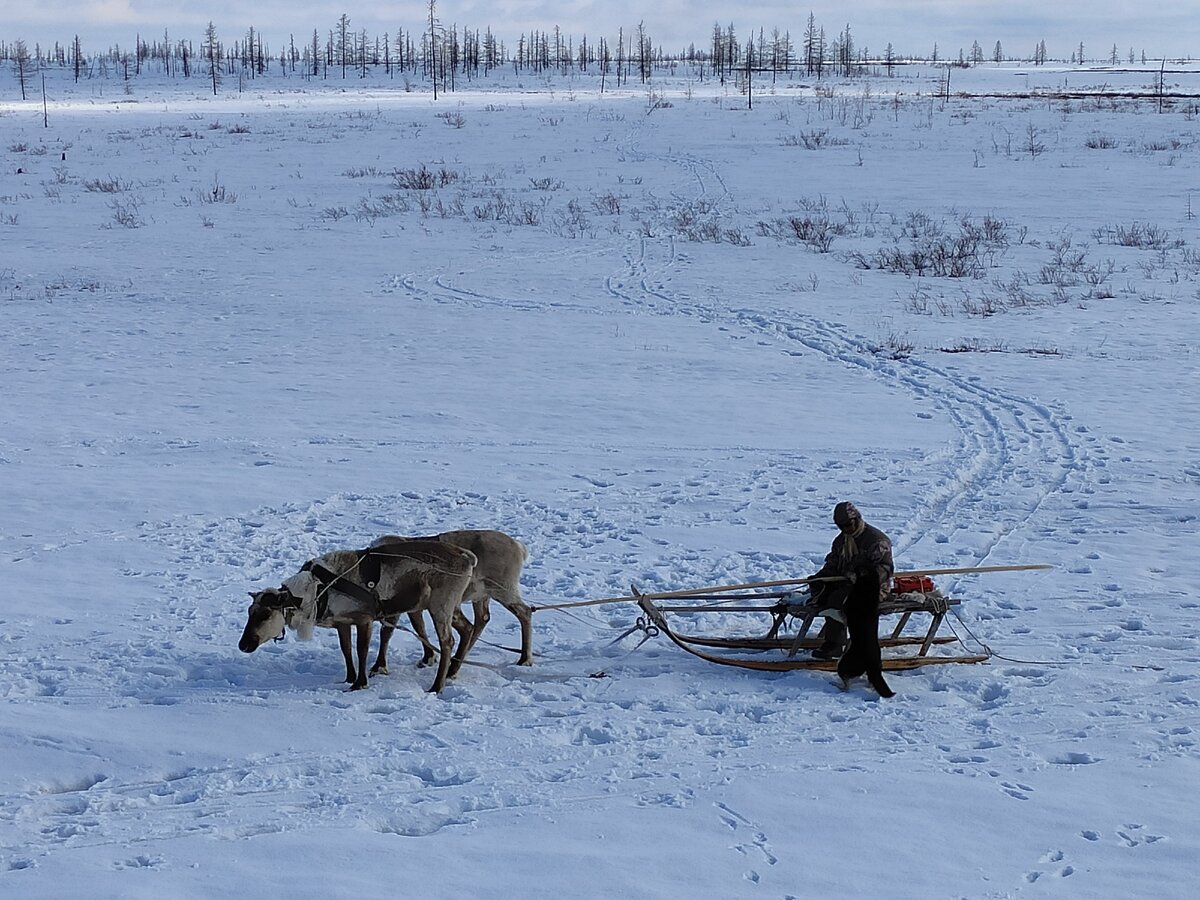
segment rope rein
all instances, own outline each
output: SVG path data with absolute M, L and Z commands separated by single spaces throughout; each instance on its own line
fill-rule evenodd
M 453 577 L 465 574 L 460 571 L 455 571 L 442 567 L 434 560 L 434 554 L 400 553 L 386 553 L 372 548 L 369 554 L 390 559 L 407 559 L 414 560 L 427 567 L 441 574 Z M 359 564 L 355 564 L 346 574 L 353 570 Z M 486 578 L 484 583 L 491 583 Z M 359 562 L 361 562 L 364 557 L 360 557 Z
M 955 609 L 950 611 L 972 640 L 981 647 L 989 657 L 1019 664 L 1030 665 L 1057 666 L 1065 666 L 1069 663 L 1062 661 L 1040 661 L 1020 659 L 1006 656 L 997 652 L 987 643 L 978 637 L 963 620 Z M 947 625 L 958 640 L 965 645 L 966 643 L 954 628 L 953 624 L 949 620 L 945 620 Z

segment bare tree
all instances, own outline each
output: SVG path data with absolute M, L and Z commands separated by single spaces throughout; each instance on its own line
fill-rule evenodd
M 637 31 L 639 70 L 642 83 L 644 84 L 649 80 L 650 70 L 650 40 L 647 35 L 644 21 L 640 21 L 637 27 Z
M 805 30 L 803 41 L 803 46 L 805 61 L 805 73 L 810 76 L 816 74 L 818 70 L 817 64 L 818 52 L 817 42 L 818 28 L 816 24 L 814 14 L 810 12 Z
M 850 27 L 848 23 L 839 37 L 838 44 L 838 50 L 839 67 L 844 77 L 849 77 L 853 75 L 854 67 L 854 45 Z
M 17 39 L 14 44 L 12 50 L 12 58 L 21 92 L 22 101 L 27 99 L 27 87 L 29 78 L 31 74 L 31 59 L 25 40 Z
M 620 87 L 622 75 L 622 67 L 624 63 L 624 48 L 623 27 L 619 27 L 618 32 L 618 44 L 616 58 L 616 66 L 617 86 Z
M 352 50 L 349 26 L 350 22 L 349 16 L 343 13 L 337 23 L 337 38 L 336 49 L 342 72 L 342 78 L 345 80 L 348 63 L 348 58 L 351 54 Z
M 436 55 L 437 36 L 436 17 L 436 0 L 429 0 L 429 61 L 430 73 L 433 83 L 433 97 L 436 102 L 437 96 L 437 78 Z
M 748 104 L 747 108 L 752 110 L 753 98 L 753 90 L 752 85 L 753 71 L 755 63 L 755 49 L 753 36 L 747 42 L 745 57 L 745 70 L 744 70 L 746 86 Z
M 215 96 L 218 92 L 218 87 L 220 83 L 220 65 L 221 51 L 214 24 L 210 20 L 205 31 L 204 43 L 202 51 L 209 64 L 212 87 Z
M 725 39 L 723 29 L 718 21 L 714 25 L 711 41 L 711 51 L 714 68 L 718 76 L 724 84 L 725 72 L 724 59 L 725 61 L 724 43 Z
M 779 29 L 775 28 L 772 33 L 770 49 L 772 78 L 772 84 L 776 83 L 778 72 L 782 69 L 786 72 L 790 67 L 792 47 L 791 46 L 790 35 L 780 33 Z

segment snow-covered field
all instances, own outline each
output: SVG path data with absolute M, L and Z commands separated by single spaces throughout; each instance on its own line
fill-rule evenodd
M 1200 544 L 1200 147 L 1196 105 L 1022 96 L 1038 90 L 1146 89 L 1158 72 L 986 69 L 954 73 L 953 89 L 1011 96 L 937 98 L 939 70 L 843 83 L 760 79 L 751 111 L 735 88 L 684 76 L 600 93 L 591 78 L 500 76 L 433 101 L 424 85 L 271 77 L 206 93 L 206 82 L 47 80 L 50 102 L 0 100 L 0 571 L 6 588 L 0 611 L 0 894 L 13 897 L 408 896 L 445 897 L 1187 897 L 1200 873 L 1200 680 L 1195 561 Z M 895 541 L 897 568 L 1051 563 L 1052 570 L 941 579 L 971 633 L 998 654 L 989 662 L 892 673 L 893 701 L 819 672 L 764 674 L 707 665 L 659 637 L 639 646 L 632 603 L 535 613 L 535 667 L 511 666 L 517 622 L 498 605 L 473 661 L 440 697 L 427 694 L 414 639 L 399 634 L 390 675 L 348 694 L 333 633 L 239 653 L 248 591 L 276 585 L 313 555 L 395 532 L 501 527 L 531 547 L 523 594 L 535 604 L 810 574 L 833 538 L 831 507 L 851 498 Z M 1174 72 L 1168 86 L 1196 94 L 1200 73 Z M 753 623 L 708 618 L 703 627 L 743 634 Z

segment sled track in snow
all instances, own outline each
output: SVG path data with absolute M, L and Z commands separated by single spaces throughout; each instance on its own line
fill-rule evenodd
M 921 543 L 931 530 L 944 530 L 955 523 L 984 527 L 989 536 L 979 561 L 983 562 L 1004 538 L 1035 515 L 1047 497 L 1062 490 L 1069 478 L 1081 465 L 1081 452 L 1054 413 L 1045 405 L 976 383 L 918 358 L 891 360 L 881 356 L 881 350 L 831 324 L 807 317 L 794 324 L 776 325 L 758 314 L 742 311 L 737 317 L 747 327 L 775 333 L 877 379 L 902 386 L 914 396 L 932 401 L 948 415 L 957 429 L 958 439 L 952 453 L 951 468 L 945 474 L 945 487 L 915 512 L 895 537 L 898 552 L 907 551 Z
M 627 256 L 627 271 L 610 279 L 609 290 L 625 302 L 659 315 L 680 315 L 762 335 L 782 344 L 787 352 L 814 352 L 863 376 L 903 388 L 913 396 L 933 403 L 952 420 L 959 437 L 944 456 L 943 487 L 928 498 L 893 535 L 897 553 L 934 562 L 942 555 L 930 545 L 930 533 L 941 533 L 937 543 L 954 543 L 945 533 L 959 527 L 988 535 L 977 562 L 982 563 L 1010 535 L 1035 515 L 1048 497 L 1063 490 L 1071 478 L 1087 467 L 1083 449 L 1075 442 L 1058 414 L 1044 404 L 993 388 L 917 357 L 891 359 L 883 349 L 835 324 L 810 316 L 780 310 L 764 311 L 747 308 L 722 310 L 703 305 L 690 297 L 673 294 L 664 284 L 669 271 L 678 264 L 679 256 L 674 240 L 661 241 L 663 262 L 655 270 L 648 261 L 654 252 L 650 241 L 642 237 L 635 251 Z

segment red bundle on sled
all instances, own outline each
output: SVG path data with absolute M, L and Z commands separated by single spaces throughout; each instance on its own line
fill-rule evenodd
M 932 578 L 926 575 L 898 575 L 893 580 L 893 592 L 897 594 L 914 593 L 931 593 L 936 589 Z

